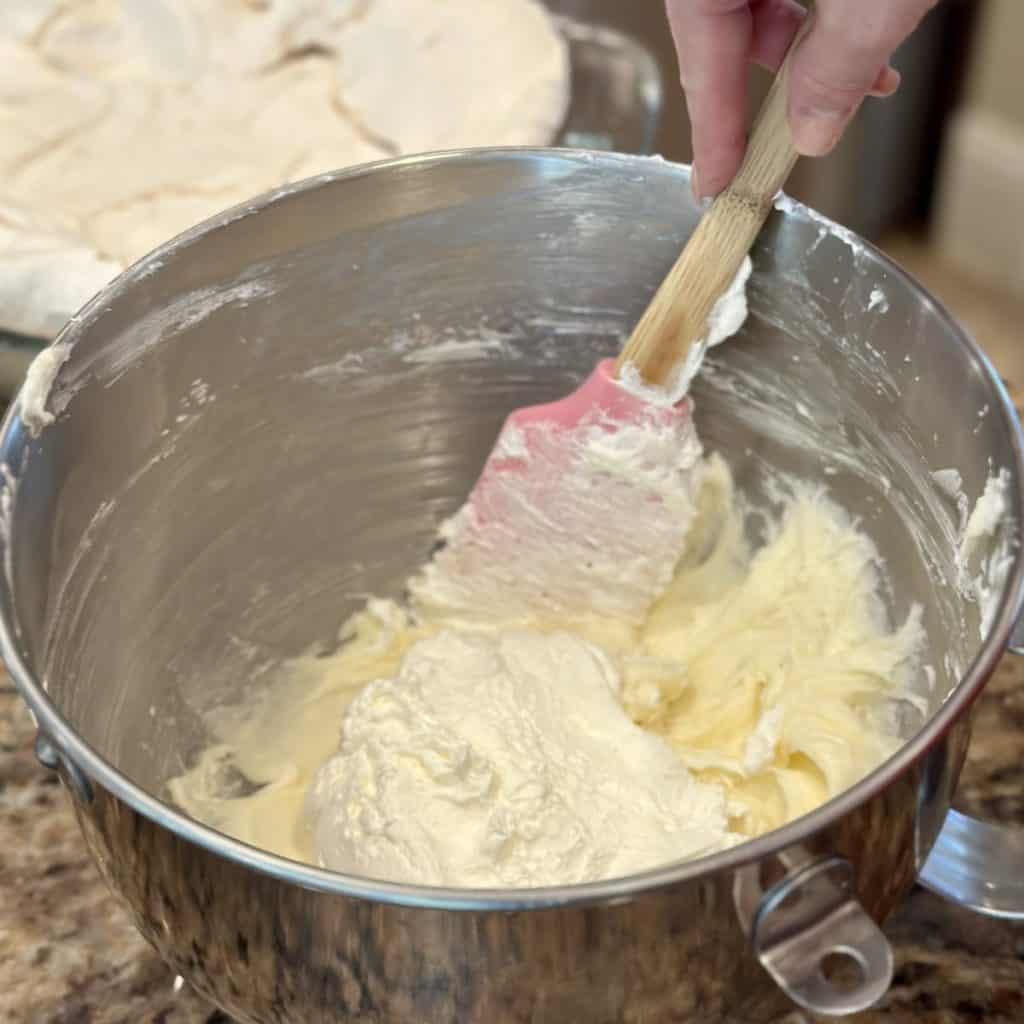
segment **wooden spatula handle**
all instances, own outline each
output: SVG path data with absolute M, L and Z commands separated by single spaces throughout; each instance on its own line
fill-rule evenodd
M 745 158 L 732 183 L 713 201 L 616 362 L 619 371 L 629 363 L 646 383 L 658 386 L 667 384 L 694 344 L 705 337 L 708 318 L 715 304 L 733 281 L 771 211 L 775 199 L 798 159 L 787 117 L 787 73 L 793 53 L 809 29 L 813 14 L 808 14 L 762 106 L 751 133 Z

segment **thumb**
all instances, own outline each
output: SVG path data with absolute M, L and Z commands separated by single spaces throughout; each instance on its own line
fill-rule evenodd
M 793 56 L 789 73 L 789 118 L 796 150 L 805 156 L 821 156 L 831 151 L 867 96 L 893 90 L 880 88 L 880 84 L 892 80 L 888 65 L 892 54 L 914 29 L 936 0 L 831 0 L 819 0 L 813 26 Z

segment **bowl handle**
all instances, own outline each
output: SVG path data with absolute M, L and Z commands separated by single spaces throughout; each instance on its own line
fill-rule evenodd
M 920 884 L 950 901 L 985 915 L 1024 921 L 1024 829 L 989 824 L 951 809 L 947 816 L 937 840 L 919 875 Z
M 36 758 L 42 766 L 57 773 L 73 796 L 80 804 L 87 805 L 93 801 L 94 795 L 91 782 L 85 774 L 44 732 L 38 731 L 36 737 L 34 747 Z
M 949 901 L 987 916 L 1024 921 L 1024 829 L 987 823 L 950 809 L 934 845 L 918 876 L 918 883 Z M 1008 645 L 1008 651 L 1015 655 L 1024 655 L 1024 616 L 1017 623 Z
M 776 854 L 784 876 L 766 889 L 761 874 L 768 861 L 758 861 L 739 869 L 734 880 L 734 900 L 739 920 L 749 938 L 754 955 L 789 999 L 802 1009 L 832 1018 L 856 1014 L 875 1004 L 889 988 L 893 974 L 893 954 L 884 933 L 856 900 L 853 865 L 837 856 L 812 857 L 804 851 L 796 848 Z M 842 977 L 832 974 L 833 969 L 842 972 Z

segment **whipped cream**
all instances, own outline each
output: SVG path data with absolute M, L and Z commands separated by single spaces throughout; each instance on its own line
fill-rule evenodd
M 92 295 L 133 261 L 185 229 L 260 193 L 316 174 L 396 155 L 486 145 L 547 145 L 560 131 L 570 99 L 568 45 L 540 0 L 231 0 L 3 0 L 0 42 L 0 328 L 49 337 Z
M 625 875 L 725 848 L 740 838 L 729 830 L 729 811 L 723 788 L 697 781 L 664 740 L 635 726 L 621 706 L 619 675 L 608 656 L 576 636 L 515 630 L 492 636 L 443 632 L 411 647 L 395 678 L 372 683 L 355 699 L 344 718 L 340 750 L 318 773 L 307 802 L 319 864 L 346 873 L 412 883 L 471 888 L 522 887 L 581 883 Z

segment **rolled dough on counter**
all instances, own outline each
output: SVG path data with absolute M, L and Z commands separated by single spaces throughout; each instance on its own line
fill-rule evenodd
M 122 269 L 174 235 L 217 212 L 277 186 L 322 172 L 399 154 L 482 145 L 544 145 L 553 142 L 569 107 L 568 48 L 539 0 L 5 0 L 0 26 L 0 329 L 49 338 L 78 307 Z

